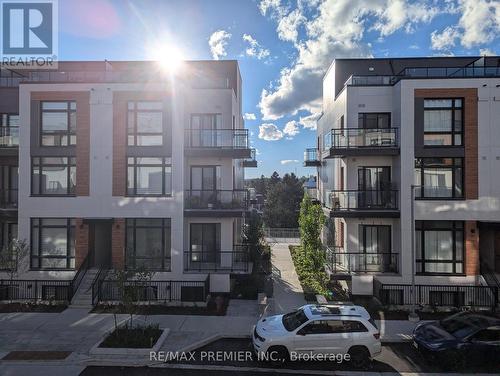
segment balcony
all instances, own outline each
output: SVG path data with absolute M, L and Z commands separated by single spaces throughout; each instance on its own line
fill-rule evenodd
M 377 217 L 396 218 L 400 215 L 398 207 L 398 190 L 335 190 L 328 193 L 327 203 L 325 205 L 330 211 L 330 217 Z
M 17 210 L 18 204 L 18 190 L 16 189 L 0 189 L 0 209 L 3 210 Z
M 214 156 L 215 157 L 230 157 L 238 159 L 251 157 L 251 150 L 249 146 L 248 133 L 248 129 L 187 129 L 185 132 L 185 154 L 189 156 L 200 157 Z
M 375 156 L 379 155 L 386 156 L 399 155 L 398 136 L 398 128 L 392 128 L 383 129 L 377 128 L 368 129 L 362 128 L 348 128 L 346 129 L 332 129 L 330 133 L 326 138 L 325 150 L 326 154 L 325 158 L 343 157 L 350 156 Z
M 392 252 L 344 252 L 341 247 L 327 247 L 325 251 L 326 263 L 330 272 L 335 275 L 348 275 L 354 273 L 398 273 L 399 254 Z
M 0 147 L 3 148 L 14 148 L 19 146 L 19 128 L 17 127 L 0 127 Z
M 238 190 L 185 190 L 185 206 L 184 211 L 186 216 L 203 217 L 238 217 L 243 215 L 248 209 L 248 190 L 244 189 Z
M 250 273 L 252 269 L 252 261 L 250 263 L 248 246 L 244 244 L 239 245 L 234 245 L 232 250 L 217 250 L 213 252 L 199 251 L 184 251 L 184 272 L 212 273 L 216 272 L 223 273 Z
M 321 166 L 321 162 L 318 157 L 317 149 L 313 148 L 309 148 L 305 150 L 304 155 L 304 166 L 307 167 L 312 167 Z
M 250 158 L 247 158 L 243 160 L 243 167 L 257 167 L 256 152 L 256 150 L 255 149 L 251 149 Z

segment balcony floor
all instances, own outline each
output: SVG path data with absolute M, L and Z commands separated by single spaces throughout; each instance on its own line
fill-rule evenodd
M 329 211 L 329 216 L 332 218 L 400 218 L 400 211 L 396 209 L 362 209 L 342 210 L 338 210 L 326 208 L 327 211 Z
M 330 148 L 330 150 L 323 154 L 323 158 L 338 158 L 354 156 L 396 156 L 400 154 L 400 147 L 358 147 L 356 148 Z

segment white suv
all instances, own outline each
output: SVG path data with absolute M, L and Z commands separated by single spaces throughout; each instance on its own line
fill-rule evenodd
M 362 306 L 346 305 L 306 305 L 293 312 L 282 315 L 269 316 L 258 321 L 252 332 L 253 345 L 259 359 L 278 361 L 291 360 L 323 360 L 348 361 L 356 367 L 365 367 L 372 358 L 380 354 L 381 350 L 380 334 L 374 322 L 367 311 Z

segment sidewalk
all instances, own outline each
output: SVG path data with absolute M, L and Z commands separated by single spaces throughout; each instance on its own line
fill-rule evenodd
M 298 279 L 290 253 L 288 244 L 278 243 L 271 247 L 273 274 L 273 283 L 274 313 L 284 313 L 289 312 L 305 304 L 306 304 L 302 288 Z

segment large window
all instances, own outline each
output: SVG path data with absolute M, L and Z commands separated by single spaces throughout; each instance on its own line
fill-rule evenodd
M 438 198 L 459 199 L 464 197 L 463 160 L 462 158 L 417 158 L 415 164 L 415 183 L 418 187 L 416 190 L 416 197 L 423 198 Z
M 131 196 L 160 195 L 171 195 L 172 191 L 172 181 L 171 158 L 137 157 L 129 157 L 128 160 L 127 194 Z
M 126 268 L 131 270 L 142 268 L 149 270 L 155 270 L 170 271 L 171 267 L 171 219 L 153 218 L 155 219 L 126 219 Z
M 429 146 L 459 146 L 463 144 L 463 112 L 462 99 L 424 99 L 424 145 Z
M 41 116 L 40 139 L 40 144 L 43 146 L 61 146 L 76 145 L 76 110 L 77 110 L 75 101 L 69 101 L 53 102 L 45 101 L 41 103 Z
M 233 144 L 233 131 L 221 131 L 222 127 L 222 114 L 192 114 L 191 119 L 191 127 L 189 137 L 190 147 L 206 147 L 229 146 Z
M 19 115 L 15 114 L 0 114 L 0 146 L 15 146 L 19 144 Z
M 142 101 L 138 102 L 132 101 L 128 103 L 128 145 L 133 146 L 159 146 L 163 144 L 163 103 L 158 101 Z
M 426 273 L 445 274 L 463 274 L 464 243 L 464 229 L 463 222 L 457 221 L 416 221 L 416 257 L 417 273 L 426 274 Z
M 32 160 L 32 195 L 75 195 L 76 177 L 76 158 L 60 157 L 34 157 Z
M 33 218 L 31 222 L 31 269 L 74 269 L 75 265 L 75 220 L 64 218 Z
M 361 238 L 361 242 L 360 246 L 363 253 L 391 253 L 391 226 L 387 225 L 360 225 L 359 230 Z
M 390 113 L 358 113 L 358 128 L 369 129 L 376 129 L 380 128 L 385 129 L 391 127 Z
M 220 224 L 212 223 L 198 223 L 190 225 L 190 256 L 191 262 L 215 262 L 217 260 L 221 246 L 220 231 L 221 231 Z

